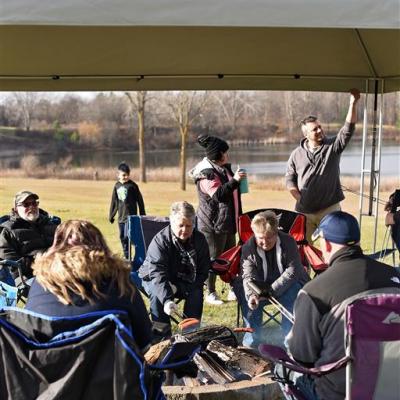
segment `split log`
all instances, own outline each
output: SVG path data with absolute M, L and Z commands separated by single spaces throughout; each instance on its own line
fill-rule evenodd
M 204 352 L 199 353 L 201 354 L 195 354 L 194 361 L 199 369 L 208 377 L 211 379 L 211 383 L 224 384 L 232 382 L 236 380 L 234 376 L 230 374 L 228 370 L 226 369 L 215 360 L 213 358 L 210 353 Z
M 221 359 L 228 369 L 238 370 L 251 377 L 255 376 L 270 370 L 270 364 L 260 356 L 255 353 L 241 350 L 240 348 L 235 348 L 227 346 L 217 341 L 213 340 L 207 345 L 207 350 L 216 355 L 220 359 Z
M 213 340 L 217 340 L 222 343 L 229 346 L 237 347 L 237 339 L 232 330 L 227 327 L 223 326 L 212 325 L 210 326 L 202 327 L 191 332 L 182 334 L 184 340 L 201 345 L 204 350 L 209 342 Z
M 145 353 L 144 357 L 148 364 L 156 364 L 158 360 L 164 356 L 171 346 L 171 342 L 169 339 L 158 343 L 150 347 L 148 351 Z

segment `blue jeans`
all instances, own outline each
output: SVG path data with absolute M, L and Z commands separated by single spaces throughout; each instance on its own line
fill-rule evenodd
M 270 303 L 267 301 L 261 301 L 256 310 L 249 310 L 245 319 L 247 326 L 252 328 L 256 331 L 253 333 L 245 333 L 243 340 L 243 346 L 256 347 L 262 343 L 262 326 L 263 308 Z M 295 282 L 289 289 L 280 296 L 276 298 L 288 311 L 292 313 L 295 300 L 299 291 L 302 287 L 301 283 Z M 281 329 L 284 336 L 288 334 L 292 326 L 292 323 L 282 315 L 282 320 Z
M 8 268 L 3 266 L 4 267 L 0 269 L 0 281 L 1 281 L 11 286 L 15 286 L 15 282 Z
M 161 339 L 167 336 L 171 336 L 171 332 L 170 317 L 163 311 L 164 304 L 161 303 L 157 296 L 157 290 L 151 281 L 142 281 L 144 289 L 149 296 L 150 302 L 150 312 L 153 323 L 164 325 L 162 337 L 157 337 L 157 331 L 153 332 L 155 339 Z M 203 308 L 203 287 L 193 287 L 186 296 L 178 291 L 175 295 L 175 298 L 184 300 L 184 305 L 183 314 L 189 318 L 194 318 L 201 320 Z
M 127 236 L 125 231 L 126 223 L 119 223 L 119 236 L 121 243 L 125 259 L 129 260 L 129 240 Z
M 295 386 L 303 395 L 305 399 L 310 400 L 320 400 L 316 392 L 314 379 L 308 375 L 304 375 L 300 373 L 291 371 L 289 374 L 289 378 L 293 381 Z M 279 383 L 280 387 L 285 399 L 290 400 L 296 400 L 296 398 L 289 394 L 285 390 L 285 384 Z M 278 376 L 282 376 L 283 374 L 281 365 L 277 365 L 275 368 L 275 374 Z

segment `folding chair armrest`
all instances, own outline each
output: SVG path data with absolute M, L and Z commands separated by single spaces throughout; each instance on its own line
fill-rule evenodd
M 285 350 L 280 347 L 264 344 L 259 346 L 260 354 L 264 357 L 276 363 L 280 364 L 290 370 L 304 374 L 316 376 L 321 376 L 333 372 L 346 366 L 346 365 L 351 358 L 346 356 L 337 361 L 317 367 L 307 368 L 302 365 L 294 360 L 289 356 Z
M 164 370 L 171 369 L 173 370 L 179 368 L 192 361 L 193 357 L 201 350 L 201 346 L 197 344 L 186 342 L 177 342 L 179 343 L 174 343 L 162 359 L 162 360 L 154 364 L 148 366 L 152 369 L 160 369 Z

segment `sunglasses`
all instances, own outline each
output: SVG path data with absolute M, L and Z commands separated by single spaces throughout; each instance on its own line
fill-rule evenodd
M 37 200 L 32 200 L 34 201 L 29 201 L 21 203 L 19 203 L 16 205 L 22 207 L 26 208 L 33 207 L 37 207 L 39 205 L 39 201 Z

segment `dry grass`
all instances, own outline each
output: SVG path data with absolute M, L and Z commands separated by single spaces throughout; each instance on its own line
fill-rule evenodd
M 0 172 L 0 178 L 23 178 L 28 177 L 36 179 L 56 179 L 73 180 L 114 181 L 116 177 L 116 172 L 114 168 L 74 167 L 63 165 L 50 164 L 45 167 L 40 167 L 35 164 L 35 159 L 24 158 L 23 168 L 17 169 L 2 169 Z M 147 181 L 156 183 L 159 182 L 179 182 L 180 176 L 180 169 L 177 167 L 167 167 L 163 168 L 152 168 L 147 170 Z M 275 176 L 267 179 L 259 180 L 257 176 L 249 175 L 249 181 L 254 189 L 266 190 L 285 191 L 285 181 L 284 177 Z M 380 184 L 381 192 L 391 192 L 396 188 L 400 187 L 400 177 L 382 177 Z M 360 177 L 341 177 L 343 187 L 352 190 L 359 191 Z M 131 170 L 131 175 L 134 180 L 139 176 L 139 169 L 136 168 Z M 366 179 L 365 184 L 365 190 L 367 194 L 369 190 L 369 183 Z M 192 183 L 188 179 L 189 186 Z
M 91 220 L 103 233 L 114 252 L 121 253 L 117 226 L 108 223 L 108 209 L 114 182 L 103 180 L 94 181 L 90 180 L 34 179 L 26 177 L 3 177 L 0 182 L 0 215 L 8 213 L 13 201 L 14 194 L 21 189 L 29 189 L 39 194 L 42 207 L 51 213 L 59 216 L 64 220 L 75 218 Z M 194 184 L 188 185 L 187 191 L 183 192 L 179 188 L 178 182 L 151 182 L 146 184 L 140 184 L 140 188 L 143 194 L 148 215 L 167 216 L 169 207 L 173 201 L 186 200 L 197 206 L 197 197 Z M 260 208 L 282 208 L 290 210 L 294 208 L 294 201 L 286 190 L 273 190 L 268 186 L 272 181 L 250 184 L 250 193 L 242 196 L 244 212 Z M 235 323 L 236 303 L 226 303 L 220 307 L 204 306 L 203 320 L 204 324 L 218 323 L 233 327 Z M 374 231 L 372 218 L 363 217 L 363 223 L 362 246 L 367 252 L 371 252 Z M 353 194 L 347 194 L 346 199 L 342 204 L 343 209 L 358 216 L 358 196 Z M 378 228 L 377 247 L 381 248 L 385 228 L 381 219 Z M 220 293 L 224 290 L 223 299 L 227 294 L 229 288 L 217 280 L 217 289 Z M 381 193 L 381 198 L 386 199 L 390 192 Z M 380 207 L 380 216 L 384 208 Z

